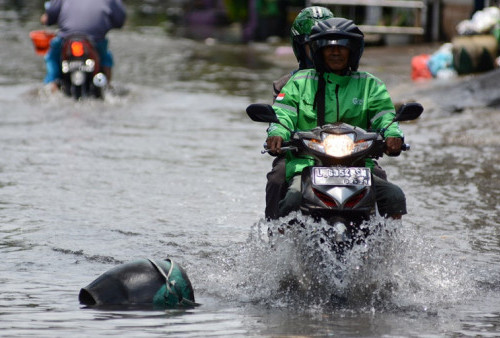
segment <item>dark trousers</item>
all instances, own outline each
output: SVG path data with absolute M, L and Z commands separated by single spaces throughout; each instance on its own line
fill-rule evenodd
M 279 201 L 284 198 L 288 187 L 286 180 L 285 157 L 283 156 L 277 156 L 274 160 L 272 164 L 272 170 L 267 174 L 266 195 L 266 202 L 265 215 L 266 219 L 277 219 L 279 216 Z
M 387 217 L 395 215 L 403 215 L 407 213 L 406 204 L 406 200 L 405 195 L 401 188 L 394 184 L 375 175 L 372 175 L 373 180 L 373 184 L 375 188 L 376 199 L 380 215 Z

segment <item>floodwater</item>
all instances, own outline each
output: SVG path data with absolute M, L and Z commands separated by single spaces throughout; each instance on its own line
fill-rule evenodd
M 488 108 L 466 109 L 460 113 L 444 112 L 431 96 L 414 97 L 423 88 L 432 93 L 433 84 L 411 84 L 408 63 L 413 54 L 433 51 L 436 46 L 368 48 L 361 67 L 386 81 L 395 101 L 413 99 L 423 102 L 426 110 L 420 120 L 402 125 L 412 149 L 398 158 L 385 158 L 381 161 L 391 180 L 403 187 L 407 196 L 409 213 L 392 237 L 382 234 L 364 247 L 356 248 L 345 262 L 328 261 L 331 265 L 307 266 L 313 247 L 282 242 L 269 246 L 266 233 L 268 225 L 263 220 L 265 175 L 271 165 L 271 158 L 260 154 L 266 126 L 249 121 L 244 110 L 249 103 L 270 101 L 272 81 L 293 68 L 293 57 L 268 44 L 229 45 L 171 37 L 159 28 L 126 29 L 109 34 L 116 61 L 114 80 L 117 93 L 103 101 L 76 102 L 58 95 L 47 95 L 40 84 L 45 71 L 42 58 L 34 54 L 27 32 L 40 27 L 34 22 L 3 21 L 0 48 L 0 329 L 4 337 L 80 337 L 103 336 L 150 337 L 162 336 L 188 337 L 227 336 L 450 337 L 473 336 L 489 337 L 500 336 L 500 235 L 497 221 L 500 213 L 500 139 L 497 134 L 500 111 Z M 184 267 L 194 287 L 198 308 L 158 311 L 85 308 L 78 303 L 78 291 L 100 275 L 119 264 L 146 257 L 157 259 L 171 258 Z M 292 290 L 282 281 L 294 274 L 302 285 Z

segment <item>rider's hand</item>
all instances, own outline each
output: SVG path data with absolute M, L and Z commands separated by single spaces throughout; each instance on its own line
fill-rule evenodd
M 390 156 L 397 156 L 401 153 L 401 149 L 403 142 L 402 138 L 396 137 L 387 137 L 386 140 L 386 148 L 385 153 Z
M 48 20 L 48 16 L 45 12 L 40 18 L 40 21 L 42 25 L 46 25 Z
M 273 154 L 279 154 L 281 151 L 281 147 L 283 140 L 281 136 L 272 136 L 267 138 L 266 143 L 270 153 Z

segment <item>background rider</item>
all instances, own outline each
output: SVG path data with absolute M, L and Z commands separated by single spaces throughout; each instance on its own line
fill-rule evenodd
M 100 57 L 101 66 L 109 84 L 111 80 L 111 71 L 113 64 L 113 56 L 108 47 L 108 40 L 105 35 L 113 28 L 120 28 L 124 25 L 126 17 L 126 10 L 121 0 L 52 0 L 46 4 L 46 10 L 40 19 L 41 23 L 45 25 L 50 25 L 57 24 L 59 28 L 57 36 L 51 40 L 50 48 L 45 57 L 47 72 L 44 83 L 50 84 L 52 90 L 57 90 L 57 81 L 61 75 L 60 64 L 61 51 L 63 39 L 72 34 L 84 34 L 89 36 L 93 39 Z

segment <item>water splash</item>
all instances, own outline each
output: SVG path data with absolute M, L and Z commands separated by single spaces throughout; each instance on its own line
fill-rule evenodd
M 437 242 L 409 224 L 377 218 L 363 225 L 372 228 L 384 221 L 384 227 L 370 236 L 362 243 L 356 245 L 341 256 L 334 252 L 324 239 L 323 229 L 330 226 L 324 222 L 315 222 L 299 213 L 271 223 L 261 220 L 252 226 L 247 242 L 232 246 L 215 255 L 212 264 L 201 271 L 210 282 L 203 287 L 203 292 L 231 301 L 266 305 L 272 307 L 291 307 L 314 311 L 331 307 L 361 311 L 430 311 L 437 306 L 454 303 L 473 297 L 476 288 L 466 266 L 451 253 L 442 253 L 437 250 Z M 304 227 L 285 227 L 292 220 L 298 220 Z M 284 227 L 288 228 L 281 235 L 280 232 Z

